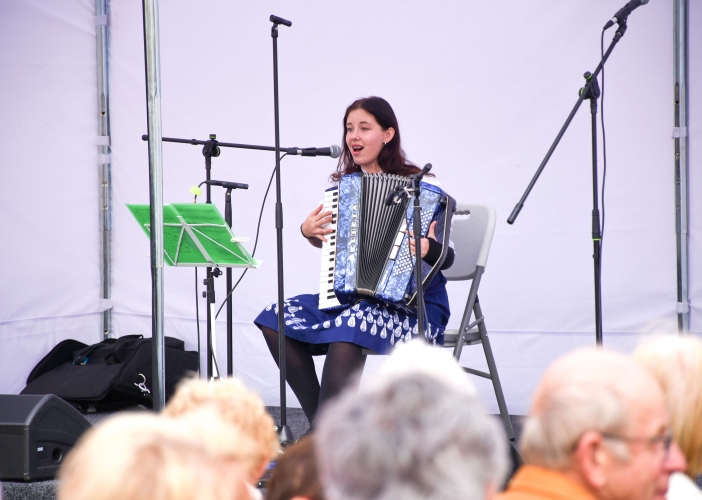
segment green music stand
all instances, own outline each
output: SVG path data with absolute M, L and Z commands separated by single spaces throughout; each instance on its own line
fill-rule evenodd
M 248 238 L 237 238 L 214 204 L 193 204 L 185 203 L 164 205 L 164 260 L 169 266 L 184 267 L 209 267 L 256 268 L 260 265 L 241 244 Z M 208 288 L 208 306 L 207 323 L 208 345 L 212 345 L 212 352 L 207 354 L 213 359 L 216 347 L 214 285 L 206 280 Z M 150 239 L 150 205 L 136 204 L 126 204 L 129 209 L 146 234 Z M 220 375 L 215 361 L 216 378 Z
M 255 268 L 260 265 L 240 243 L 247 240 L 235 236 L 214 204 L 191 204 L 185 203 L 164 205 L 164 260 L 169 266 L 190 267 L 212 267 Z M 127 206 L 148 237 L 150 237 L 150 205 L 127 204 Z

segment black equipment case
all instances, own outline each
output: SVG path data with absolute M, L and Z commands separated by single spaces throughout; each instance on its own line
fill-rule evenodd
M 136 335 L 129 335 L 114 339 L 108 339 L 91 346 L 70 339 L 60 342 L 37 364 L 28 377 L 26 387 L 21 394 L 55 394 L 85 412 L 114 410 L 134 406 L 152 407 L 152 339 Z M 198 352 L 184 351 L 184 341 L 171 337 L 165 337 L 165 394 L 168 401 L 179 381 L 184 377 L 198 371 Z

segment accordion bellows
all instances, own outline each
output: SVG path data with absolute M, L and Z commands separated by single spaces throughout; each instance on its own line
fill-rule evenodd
M 335 213 L 334 222 L 335 232 L 323 248 L 321 285 L 320 290 L 320 310 L 340 305 L 349 305 L 360 299 L 373 298 L 379 301 L 413 309 L 416 296 L 414 274 L 414 257 L 410 254 L 408 229 L 413 227 L 413 197 L 408 197 L 387 207 L 385 203 L 387 194 L 399 186 L 408 186 L 410 181 L 407 177 L 385 174 L 357 174 L 344 175 L 337 187 L 326 190 L 326 208 Z M 422 261 L 423 284 L 427 285 L 439 270 L 446 256 L 450 229 L 452 216 L 455 209 L 455 201 L 437 186 L 421 181 L 420 195 L 422 236 L 426 236 L 431 222 L 436 221 L 435 233 L 437 241 L 444 246 L 439 260 L 432 265 Z M 331 274 L 333 262 L 333 281 Z

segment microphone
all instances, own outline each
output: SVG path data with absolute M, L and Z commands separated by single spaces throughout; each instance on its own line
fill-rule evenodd
M 333 145 L 326 148 L 287 148 L 285 152 L 290 155 L 311 156 L 329 156 L 332 158 L 338 158 L 341 154 L 341 148 L 337 145 Z
M 204 183 L 209 185 L 220 186 L 229 189 L 248 189 L 250 185 L 240 183 L 224 181 L 213 180 L 209 180 Z
M 621 24 L 625 23 L 627 19 L 631 12 L 640 6 L 647 4 L 649 0 L 630 0 L 627 4 L 614 15 L 612 19 L 605 24 L 603 30 L 608 29 L 614 25 L 614 23 Z
M 282 18 L 275 15 L 271 15 L 269 19 L 271 23 L 272 22 L 276 24 L 282 24 L 288 27 L 291 27 L 292 23 L 291 21 Z

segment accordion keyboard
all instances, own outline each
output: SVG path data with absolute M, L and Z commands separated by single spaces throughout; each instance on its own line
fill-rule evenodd
M 325 191 L 322 212 L 332 211 L 332 222 L 327 226 L 335 232 L 326 235 L 327 242 L 323 242 L 321 263 L 319 309 L 324 309 L 342 305 L 337 299 L 334 290 L 334 277 L 336 246 L 336 234 L 338 214 L 338 206 L 339 192 L 338 187 Z

